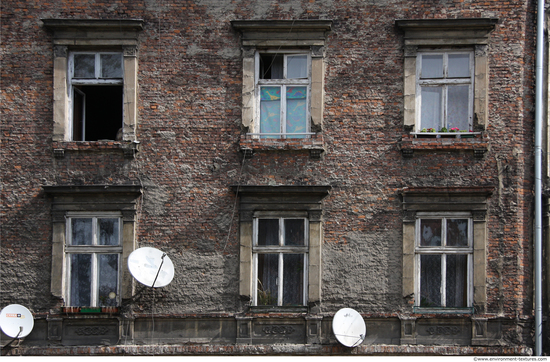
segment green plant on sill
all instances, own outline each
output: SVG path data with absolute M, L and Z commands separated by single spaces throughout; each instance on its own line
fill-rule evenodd
M 446 127 L 442 127 L 439 132 L 442 133 L 447 133 L 448 131 L 448 129 Z
M 258 305 L 275 305 L 276 303 L 276 298 L 271 295 L 271 291 L 267 290 L 268 291 L 265 291 L 263 285 L 259 279 L 258 280 Z
M 425 132 L 434 133 L 437 131 L 433 128 L 427 128 L 429 129 L 423 128 L 421 128 L 423 129 L 419 132 L 427 133 Z

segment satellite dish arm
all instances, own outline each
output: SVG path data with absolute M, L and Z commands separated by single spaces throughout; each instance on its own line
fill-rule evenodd
M 18 339 L 19 335 L 23 332 L 23 326 L 20 326 L 19 329 L 19 333 L 9 342 L 5 345 L 1 347 L 2 349 L 10 347 L 11 344 L 17 339 Z
M 166 256 L 166 253 L 162 253 L 164 254 L 161 257 L 161 262 L 156 275 L 151 287 L 154 288 L 155 283 L 157 279 L 161 269 L 164 261 L 164 257 Z

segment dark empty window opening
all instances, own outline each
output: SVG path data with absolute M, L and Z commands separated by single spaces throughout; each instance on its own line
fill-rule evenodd
M 122 128 L 123 104 L 123 85 L 82 85 L 80 86 L 74 86 L 73 127 L 73 141 L 82 141 L 117 140 L 117 135 Z

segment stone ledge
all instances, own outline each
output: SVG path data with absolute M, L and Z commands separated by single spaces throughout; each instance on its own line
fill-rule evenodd
M 136 141 L 132 142 L 128 142 L 105 140 L 107 141 L 66 141 L 62 142 L 56 141 L 52 142 L 53 153 L 55 158 L 64 158 L 66 152 L 93 152 L 114 151 L 119 150 L 123 152 L 125 158 L 132 159 L 134 158 L 139 150 L 139 142 Z
M 411 158 L 415 153 L 429 151 L 454 152 L 472 152 L 475 158 L 479 159 L 483 158 L 489 147 L 489 141 L 481 134 L 477 134 L 470 138 L 457 138 L 457 135 L 449 135 L 449 138 L 438 138 L 426 136 L 426 138 L 418 138 L 417 135 L 408 134 L 401 137 L 400 147 L 403 157 L 407 158 Z
M 255 152 L 284 151 L 309 151 L 312 159 L 319 159 L 325 151 L 324 144 L 324 139 L 322 134 L 318 133 L 308 138 L 260 138 L 262 139 L 249 135 L 242 135 L 239 144 L 239 149 L 246 157 L 250 158 Z

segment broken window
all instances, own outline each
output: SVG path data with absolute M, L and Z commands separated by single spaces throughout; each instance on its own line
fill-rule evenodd
M 72 52 L 69 63 L 71 86 L 72 114 L 72 141 L 116 140 L 121 138 L 121 132 L 123 124 L 123 57 L 121 52 Z
M 281 306 L 304 306 L 306 301 L 307 271 L 306 273 L 308 247 L 306 231 L 307 227 L 307 218 L 255 218 L 254 223 L 255 235 L 253 248 L 255 271 L 255 296 L 254 305 L 260 306 L 264 305 Z
M 418 131 L 431 128 L 438 132 L 445 132 L 454 129 L 467 131 L 472 129 L 473 111 L 473 52 L 447 52 L 423 52 L 418 54 L 417 63 L 417 94 L 420 106 Z
M 304 138 L 309 136 L 310 129 L 309 120 L 310 64 L 309 54 L 256 53 L 257 78 L 256 91 L 259 104 L 258 127 L 261 138 Z
M 419 307 L 427 307 L 465 308 L 471 306 L 471 285 L 470 280 L 473 249 L 472 220 L 464 215 L 451 215 L 444 217 L 422 217 L 417 220 L 416 254 L 419 278 L 417 282 L 417 292 L 419 296 L 416 302 Z
M 119 280 L 120 276 L 122 247 L 121 242 L 121 220 L 119 215 L 102 215 L 94 216 L 74 214 L 67 218 L 67 234 L 66 255 L 68 283 L 67 284 L 67 305 L 76 307 L 85 306 L 97 307 L 108 306 L 117 306 L 120 301 Z

